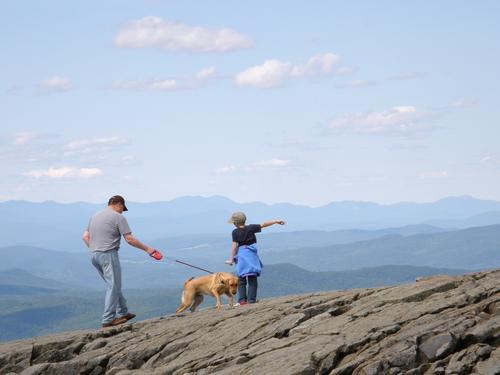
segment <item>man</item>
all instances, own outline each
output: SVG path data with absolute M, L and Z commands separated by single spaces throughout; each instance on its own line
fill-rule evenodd
M 146 252 L 155 259 L 159 260 L 163 257 L 158 251 L 142 243 L 134 237 L 126 219 L 122 214 L 124 211 L 128 211 L 123 197 L 119 195 L 115 195 L 108 200 L 108 208 L 97 213 L 90 219 L 87 229 L 83 233 L 83 240 L 87 246 L 92 252 L 92 263 L 107 285 L 104 312 L 102 320 L 102 327 L 105 328 L 122 324 L 135 317 L 135 314 L 128 312 L 126 301 L 121 290 L 121 268 L 118 253 L 120 245 L 121 236 L 123 236 L 129 245 L 133 246 Z

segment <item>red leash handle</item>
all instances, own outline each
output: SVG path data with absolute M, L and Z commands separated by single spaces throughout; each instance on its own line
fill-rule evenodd
M 162 254 L 157 250 L 154 250 L 151 254 L 149 254 L 151 257 L 159 261 L 163 258 Z

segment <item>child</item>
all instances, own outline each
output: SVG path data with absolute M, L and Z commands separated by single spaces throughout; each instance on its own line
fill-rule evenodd
M 249 303 L 255 303 L 257 295 L 257 277 L 261 274 L 262 263 L 258 257 L 256 243 L 257 242 L 255 234 L 261 232 L 261 229 L 276 224 L 285 225 L 285 222 L 281 220 L 268 221 L 261 224 L 255 224 L 245 225 L 246 219 L 246 215 L 242 212 L 235 212 L 228 221 L 236 227 L 232 233 L 232 241 L 231 258 L 225 262 L 230 265 L 236 263 L 236 273 L 239 278 L 238 289 L 238 297 L 240 306 Z M 248 284 L 248 296 L 247 293 L 247 282 Z

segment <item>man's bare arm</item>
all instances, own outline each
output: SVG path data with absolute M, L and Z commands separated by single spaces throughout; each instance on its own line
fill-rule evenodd
M 90 245 L 90 235 L 89 231 L 85 230 L 83 234 L 82 239 L 88 248 Z
M 154 253 L 155 249 L 145 245 L 137 239 L 130 233 L 128 233 L 124 235 L 124 237 L 127 243 L 132 246 L 142 250 L 148 253 L 149 254 Z

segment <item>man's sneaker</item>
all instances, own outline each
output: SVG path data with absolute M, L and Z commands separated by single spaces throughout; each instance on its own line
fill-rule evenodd
M 119 317 L 121 318 L 116 318 L 113 320 L 109 322 L 102 324 L 102 328 L 106 328 L 116 326 L 124 323 L 127 322 L 128 319 L 124 318 L 126 317 Z
M 132 319 L 136 317 L 136 315 L 132 313 L 128 313 L 122 317 L 120 318 L 125 318 L 126 320 L 127 321 Z
M 248 301 L 242 300 L 240 301 L 233 306 L 241 306 L 249 304 L 246 302 Z

